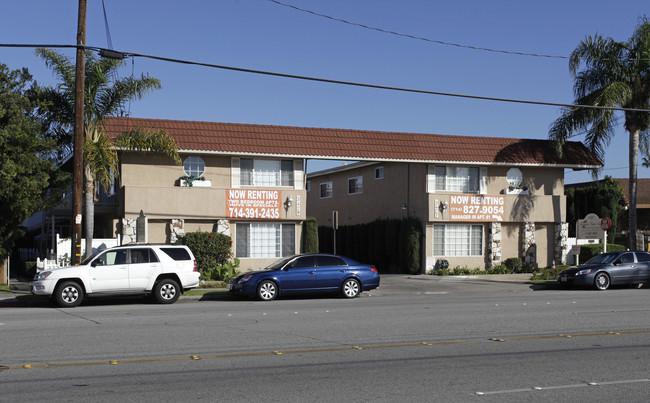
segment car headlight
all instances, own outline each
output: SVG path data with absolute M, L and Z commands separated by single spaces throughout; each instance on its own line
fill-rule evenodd
M 250 275 L 247 275 L 243 277 L 238 281 L 238 283 L 242 283 L 247 281 L 251 279 L 254 276 Z
M 34 277 L 34 281 L 43 280 L 45 279 L 53 273 L 50 271 L 45 271 L 40 273 L 39 273 Z
M 591 271 L 591 269 L 586 269 L 578 271 L 575 275 L 578 276 L 586 275 L 590 273 Z

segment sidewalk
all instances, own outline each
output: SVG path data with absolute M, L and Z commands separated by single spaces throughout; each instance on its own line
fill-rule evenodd
M 385 274 L 381 275 L 382 286 L 410 280 L 433 281 L 466 280 L 515 283 L 519 283 L 526 284 L 530 279 L 531 273 L 525 273 L 523 274 L 504 274 L 482 275 L 458 276 L 409 275 L 403 274 Z M 10 284 L 11 293 L 0 293 L 0 308 L 5 307 L 21 307 L 41 304 L 43 300 L 22 301 L 16 297 L 23 295 L 31 295 L 31 289 L 30 282 L 22 281 L 11 279 Z M 202 296 L 181 296 L 181 299 L 191 299 L 198 300 Z M 199 289 L 208 291 L 215 289 L 209 288 Z

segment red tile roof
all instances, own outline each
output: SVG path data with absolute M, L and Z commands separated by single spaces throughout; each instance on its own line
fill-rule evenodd
M 558 158 L 554 152 L 550 141 L 542 140 L 465 136 L 317 128 L 170 120 L 115 117 L 108 117 L 105 123 L 105 127 L 110 136 L 116 136 L 134 127 L 164 129 L 175 138 L 181 151 L 189 151 L 235 155 L 250 155 L 320 159 L 435 162 L 464 162 L 518 165 L 540 164 L 545 165 L 556 165 L 574 168 L 599 168 L 603 164 L 579 142 L 566 143 L 565 158 Z

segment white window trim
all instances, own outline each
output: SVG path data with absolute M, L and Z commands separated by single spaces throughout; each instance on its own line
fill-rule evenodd
M 484 251 L 485 237 L 485 228 L 483 224 L 464 224 L 435 224 L 433 229 L 434 229 L 433 245 L 432 246 L 435 254 L 436 243 L 435 232 L 435 226 L 441 226 L 445 227 L 445 235 L 443 239 L 443 253 L 440 255 L 436 255 L 436 257 L 477 257 L 484 256 L 485 250 Z M 471 239 L 472 227 L 476 226 L 480 226 L 481 241 L 479 254 L 471 254 L 472 247 L 471 242 L 468 246 L 468 250 L 470 251 L 470 254 L 464 255 L 450 255 L 447 247 L 448 243 L 447 232 L 447 227 L 451 226 L 463 226 L 468 228 L 470 241 Z
M 319 193 L 320 199 L 325 199 L 332 198 L 333 196 L 333 185 L 331 181 L 329 182 L 323 182 L 319 184 Z M 330 192 L 329 196 L 323 196 L 322 190 L 322 186 L 325 185 L 329 185 Z
M 358 176 L 354 177 L 348 178 L 348 195 L 355 195 L 362 194 L 363 192 L 363 176 Z M 359 187 L 357 184 L 355 184 L 355 190 L 360 189 L 359 191 L 351 192 L 350 191 L 350 181 L 352 181 L 353 180 L 358 181 L 357 183 L 361 183 Z
M 375 168 L 375 175 L 374 179 L 376 180 L 380 180 L 384 179 L 384 167 L 382 166 Z M 378 173 L 380 173 L 379 177 L 378 174 Z
M 487 173 L 487 167 L 481 167 L 465 165 L 428 165 L 427 172 L 427 184 L 426 182 L 427 193 L 432 194 L 437 192 L 446 193 L 459 193 L 459 191 L 449 190 L 436 190 L 436 176 L 435 171 L 437 166 L 451 167 L 468 168 L 479 168 L 479 180 L 478 187 L 477 191 L 467 192 L 461 192 L 467 194 L 487 194 L 487 184 L 488 180 Z

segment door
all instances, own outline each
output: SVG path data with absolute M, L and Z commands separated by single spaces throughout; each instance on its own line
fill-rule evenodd
M 89 270 L 90 276 L 90 282 L 93 292 L 118 292 L 128 290 L 129 286 L 127 256 L 127 250 L 108 250 L 96 258 L 91 262 L 91 266 Z
M 610 269 L 610 273 L 612 276 L 612 283 L 617 283 L 621 284 L 634 282 L 637 276 L 637 266 L 635 262 L 635 258 L 633 252 L 624 253 L 615 260 L 613 264 L 614 266 Z
M 646 252 L 635 252 L 637 260 L 637 269 L 636 273 L 638 277 L 636 279 L 639 283 L 646 282 L 650 281 L 650 253 Z
M 136 248 L 130 249 L 129 278 L 129 286 L 134 292 L 145 291 L 148 287 L 152 280 L 156 278 L 158 274 L 162 271 L 162 266 L 155 252 L 150 248 Z
M 281 292 L 300 292 L 314 289 L 316 287 L 315 256 L 302 256 L 287 265 L 278 276 L 280 280 L 280 286 Z
M 333 290 L 338 289 L 342 286 L 343 280 L 348 274 L 349 269 L 344 260 L 336 256 L 318 256 L 317 261 L 317 271 L 316 269 L 317 284 L 320 289 L 327 290 Z

